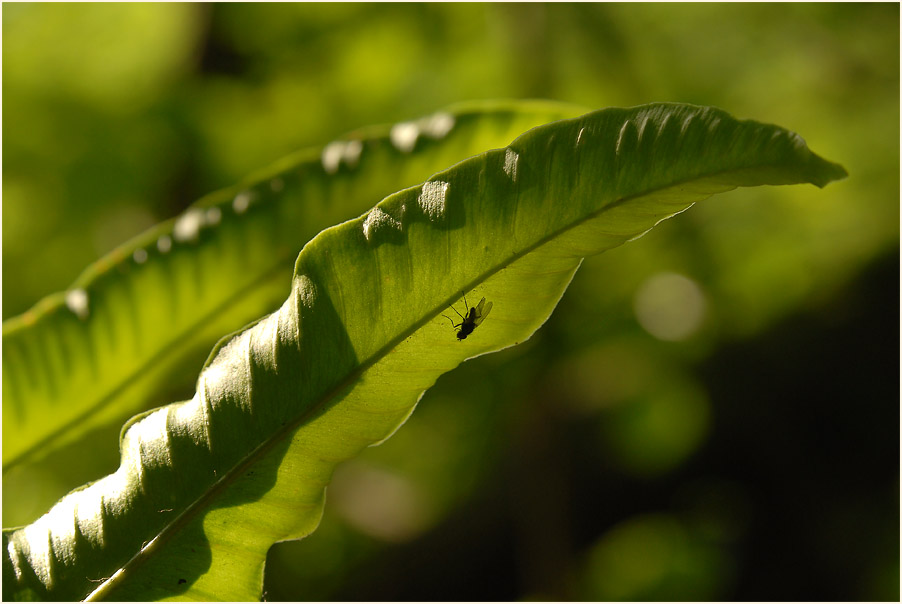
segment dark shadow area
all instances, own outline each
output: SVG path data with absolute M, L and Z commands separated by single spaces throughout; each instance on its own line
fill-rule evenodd
M 792 317 L 753 342 L 726 345 L 701 368 L 715 408 L 715 423 L 710 444 L 695 465 L 695 472 L 715 475 L 741 484 L 751 503 L 747 536 L 735 549 L 742 565 L 735 584 L 735 600 L 870 600 L 868 569 L 878 566 L 899 568 L 899 257 L 893 253 L 872 264 L 843 293 L 818 312 Z M 883 595 L 895 600 L 899 593 Z

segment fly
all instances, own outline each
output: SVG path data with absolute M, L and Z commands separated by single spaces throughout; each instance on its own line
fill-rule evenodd
M 453 319 L 443 314 L 443 316 L 449 320 L 454 328 L 458 328 L 456 336 L 459 341 L 466 339 L 484 320 L 492 309 L 493 304 L 491 301 L 486 304 L 486 300 L 484 296 L 475 307 L 469 307 L 464 293 L 465 309 L 470 308 L 467 312 L 466 316 L 462 315 L 451 305 L 452 310 L 461 318 L 461 323 L 454 324 Z

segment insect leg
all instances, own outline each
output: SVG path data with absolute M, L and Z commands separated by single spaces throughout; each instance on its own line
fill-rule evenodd
M 453 305 L 454 304 L 450 305 L 453 311 L 461 317 L 461 319 L 465 320 L 465 317 L 459 313 Z

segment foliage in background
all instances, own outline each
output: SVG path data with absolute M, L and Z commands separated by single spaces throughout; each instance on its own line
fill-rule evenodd
M 718 105 L 804 132 L 811 146 L 843 163 L 855 177 L 817 196 L 806 190 L 744 191 L 657 229 L 637 245 L 588 261 L 558 312 L 528 347 L 467 364 L 449 381 L 440 380 L 400 435 L 339 472 L 322 529 L 306 541 L 274 548 L 267 580 L 270 599 L 604 597 L 670 598 L 677 592 L 699 599 L 896 599 L 898 595 L 898 329 L 898 6 L 894 5 L 191 5 L 4 5 L 3 317 L 21 313 L 43 295 L 67 288 L 86 264 L 152 224 L 175 215 L 190 201 L 296 149 L 330 139 L 350 126 L 403 119 L 455 101 L 491 97 L 547 97 L 593 106 L 634 105 L 661 98 Z M 111 426 L 28 472 L 4 472 L 4 526 L 33 519 L 59 491 L 114 470 L 117 428 Z M 683 314 L 663 321 L 683 329 L 660 332 L 642 311 L 661 298 L 688 301 Z M 611 558 L 627 545 L 657 543 L 658 556 Z M 164 399 L 188 397 L 195 364 Z M 469 596 L 457 575 L 473 576 Z

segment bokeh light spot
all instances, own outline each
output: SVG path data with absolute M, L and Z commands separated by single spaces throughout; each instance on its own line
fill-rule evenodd
M 704 319 L 707 307 L 707 301 L 701 289 L 694 281 L 676 273 L 665 272 L 652 276 L 641 285 L 635 296 L 634 307 L 637 320 L 646 331 L 660 340 L 671 341 L 685 340 L 697 331 Z
M 614 527 L 599 539 L 589 553 L 584 599 L 608 601 L 715 599 L 722 590 L 723 577 L 729 562 L 722 551 L 701 539 L 676 517 L 661 513 L 634 517 Z
M 603 442 L 622 470 L 632 475 L 650 478 L 664 474 L 680 466 L 702 445 L 710 430 L 710 403 L 704 390 L 689 380 L 673 376 L 660 375 L 653 387 L 636 398 L 612 409 L 602 425 Z
M 405 542 L 417 536 L 425 529 L 428 521 L 423 493 L 411 481 L 400 475 L 360 462 L 351 462 L 338 467 L 329 488 L 329 502 L 339 515 L 358 530 L 374 538 L 389 542 Z

